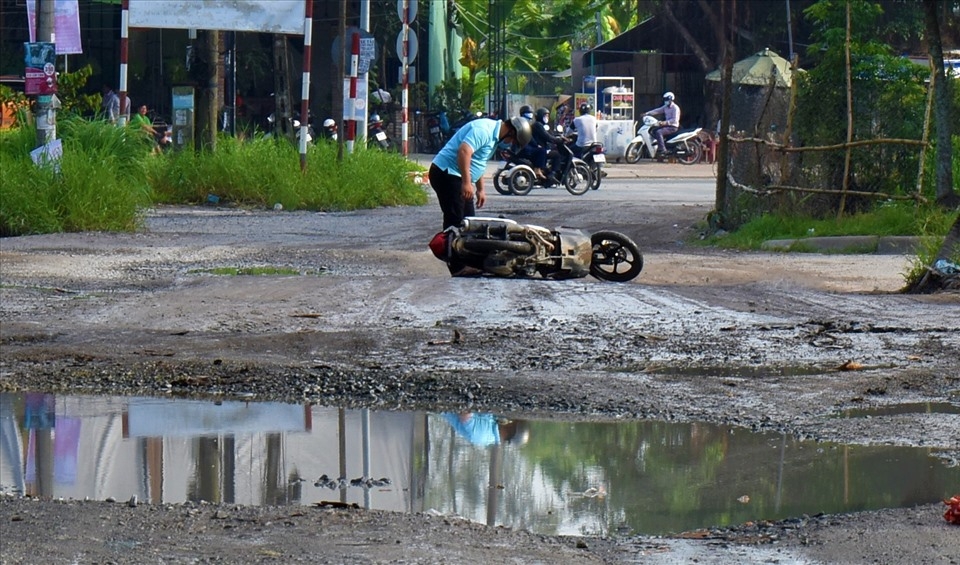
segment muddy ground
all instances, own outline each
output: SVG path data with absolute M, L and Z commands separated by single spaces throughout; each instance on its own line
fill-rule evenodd
M 149 213 L 146 230 L 136 234 L 64 234 L 0 239 L 0 390 L 268 399 L 336 405 L 431 410 L 472 408 L 504 414 L 566 418 L 638 418 L 725 423 L 837 442 L 931 447 L 952 465 L 960 459 L 960 414 L 913 414 L 853 419 L 831 418 L 839 409 L 921 402 L 960 402 L 960 294 L 899 295 L 911 257 L 878 255 L 811 255 L 721 251 L 695 245 L 714 190 L 706 179 L 610 180 L 600 190 L 581 197 L 542 189 L 522 198 L 492 194 L 486 213 L 539 224 L 614 229 L 631 235 L 644 249 L 645 271 L 632 283 L 450 278 L 425 245 L 440 224 L 435 202 L 423 207 L 332 214 L 216 208 L 160 208 Z M 608 539 L 552 537 L 471 524 L 452 517 L 351 510 L 39 501 L 6 496 L 0 499 L 0 563 L 184 562 L 439 562 L 960 563 L 960 528 L 942 520 L 943 504 L 849 515 L 804 517 L 663 538 L 637 537 Z M 297 276 L 219 276 L 209 271 L 228 266 L 275 266 L 297 271 Z M 463 343 L 447 343 L 457 330 Z M 857 370 L 838 370 L 850 361 Z

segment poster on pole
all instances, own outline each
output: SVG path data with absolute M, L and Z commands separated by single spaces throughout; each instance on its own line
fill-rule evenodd
M 80 31 L 78 0 L 54 0 L 54 32 L 57 55 L 82 54 Z M 30 42 L 36 42 L 36 0 L 28 0 L 26 4 L 27 10 Z
M 28 95 L 49 95 L 57 92 L 57 80 L 55 66 L 55 47 L 53 43 L 46 42 L 24 43 L 25 59 L 25 85 L 24 92 Z
M 297 35 L 302 35 L 304 30 L 305 0 L 190 0 L 129 0 L 129 26 L 135 28 L 192 29 L 247 31 Z

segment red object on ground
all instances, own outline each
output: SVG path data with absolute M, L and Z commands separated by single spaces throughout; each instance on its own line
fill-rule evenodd
M 448 240 L 449 234 L 445 231 L 436 234 L 431 240 L 429 244 L 429 247 L 435 256 L 439 259 L 447 261 L 449 255 L 448 246 Z
M 960 525 L 960 493 L 943 502 L 949 507 L 944 514 L 944 519 L 949 523 L 957 525 Z

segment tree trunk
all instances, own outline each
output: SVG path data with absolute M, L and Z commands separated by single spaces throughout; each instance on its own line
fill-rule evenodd
M 950 110 L 950 90 L 952 81 L 946 77 L 938 16 L 939 0 L 924 0 L 925 22 L 928 47 L 936 75 L 934 83 L 934 105 L 936 133 L 936 199 L 941 205 L 952 208 L 960 205 L 960 196 L 954 191 L 951 165 L 952 151 L 949 114 Z
M 671 4 L 669 0 L 665 0 L 661 6 L 661 12 L 677 30 L 694 53 L 703 70 L 708 72 L 713 70 L 714 66 L 713 62 L 690 32 L 686 28 L 676 17 L 671 8 Z
M 198 36 L 201 41 L 199 57 L 202 73 L 198 81 L 198 101 L 196 109 L 195 136 L 195 145 L 198 150 L 216 150 L 218 106 L 220 98 L 218 85 L 220 40 L 220 32 L 215 30 L 204 30 L 199 32 Z

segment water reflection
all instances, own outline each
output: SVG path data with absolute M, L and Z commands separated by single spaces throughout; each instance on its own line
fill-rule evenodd
M 548 534 L 661 533 L 819 512 L 831 513 L 933 502 L 950 495 L 960 481 L 960 468 L 946 468 L 925 449 L 833 446 L 721 426 L 651 422 L 578 423 L 537 420 L 507 420 L 490 414 L 464 413 L 379 412 L 274 403 L 214 402 L 144 398 L 56 396 L 41 394 L 0 394 L 0 487 L 3 491 L 62 498 L 126 499 L 134 495 L 151 502 L 207 501 L 246 504 L 307 504 L 332 500 L 397 511 L 436 510 L 488 524 L 502 524 Z

